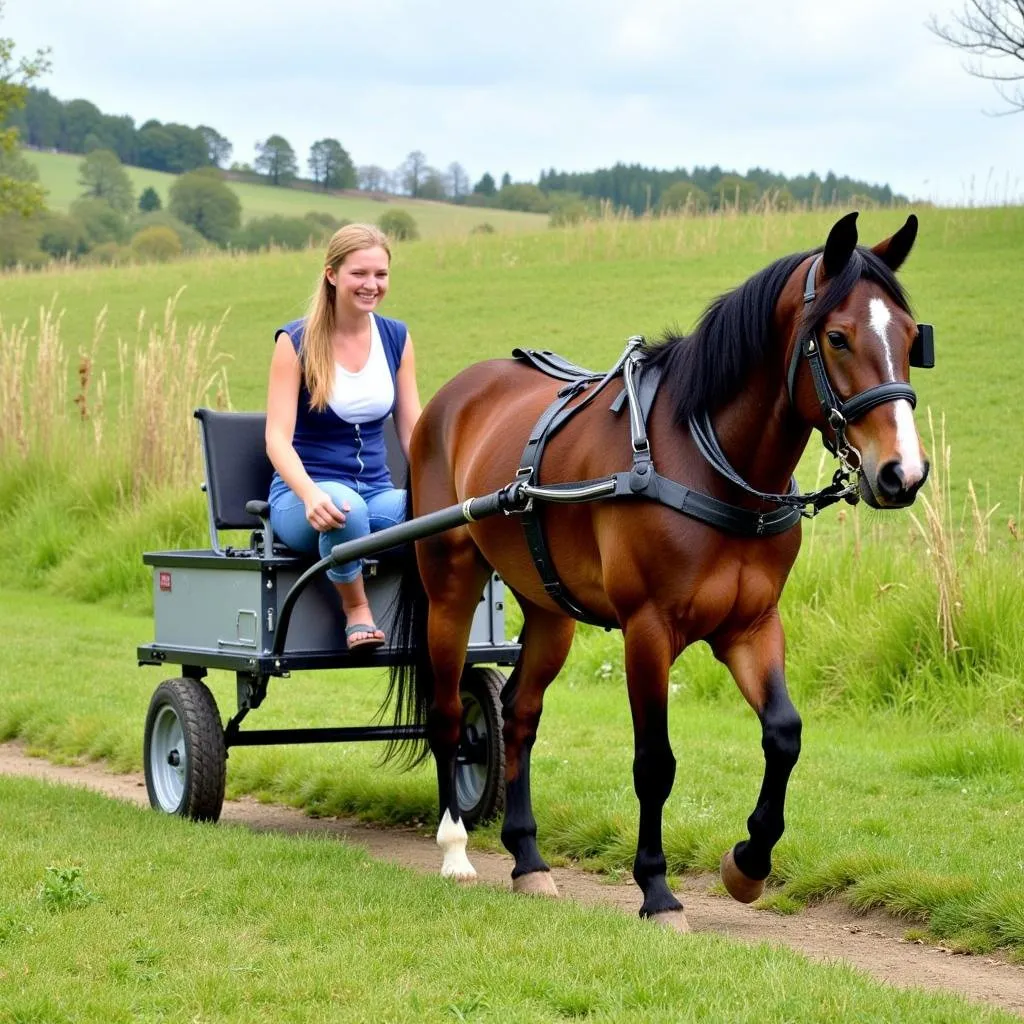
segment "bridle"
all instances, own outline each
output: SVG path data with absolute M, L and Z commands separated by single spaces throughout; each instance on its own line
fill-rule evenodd
M 809 366 L 817 398 L 826 424 L 834 433 L 834 442 L 822 430 L 823 445 L 837 457 L 849 473 L 859 471 L 861 463 L 860 452 L 846 439 L 846 427 L 874 408 L 891 401 L 907 400 L 913 409 L 917 402 L 916 392 L 908 382 L 891 381 L 872 386 L 845 400 L 838 397 L 831 383 L 821 352 L 821 341 L 813 324 L 794 347 L 787 374 L 787 386 L 791 404 L 795 406 L 794 392 L 795 380 L 801 356 L 805 358 Z M 910 366 L 929 368 L 934 367 L 934 346 L 932 325 L 918 323 L 918 332 L 910 349 Z M 816 296 L 815 277 L 824 256 L 818 255 L 812 262 L 807 275 L 803 297 L 805 314 Z
M 853 478 L 861 469 L 861 453 L 849 443 L 845 432 L 847 426 L 877 406 L 891 401 L 906 400 L 916 408 L 917 394 L 908 382 L 887 382 L 872 386 L 845 400 L 838 397 L 830 381 L 821 352 L 821 343 L 815 327 L 812 323 L 794 346 L 787 373 L 787 387 L 791 405 L 795 407 L 794 386 L 801 356 L 808 361 L 816 394 L 826 425 L 822 432 L 823 445 L 841 462 L 830 484 L 821 490 L 805 493 L 799 492 L 794 478 L 788 493 L 780 494 L 759 491 L 744 480 L 730 464 L 718 441 L 708 412 L 689 421 L 691 435 L 700 452 L 716 471 L 751 496 L 781 506 L 799 509 L 802 516 L 810 518 L 840 499 L 852 504 L 858 501 L 858 488 Z M 911 347 L 909 361 L 912 367 L 929 368 L 935 367 L 933 325 L 921 323 Z M 824 256 L 820 254 L 811 262 L 804 288 L 804 317 L 816 297 L 815 276 Z M 829 440 L 826 430 L 831 427 L 835 440 Z M 850 258 L 860 258 L 856 251 Z

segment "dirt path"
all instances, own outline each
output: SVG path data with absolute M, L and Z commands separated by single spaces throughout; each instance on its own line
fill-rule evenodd
M 956 955 L 939 948 L 904 941 L 901 923 L 882 913 L 860 915 L 834 904 L 809 908 L 794 916 L 781 916 L 739 905 L 730 899 L 709 894 L 708 888 L 716 878 L 687 879 L 680 894 L 693 930 L 709 931 L 745 942 L 768 942 L 789 947 L 818 961 L 846 961 L 881 981 L 898 986 L 953 992 L 1024 1016 L 1024 968 L 990 958 Z M 256 830 L 329 834 L 364 847 L 372 856 L 431 874 L 439 869 L 440 857 L 433 840 L 409 829 L 375 827 L 346 819 L 312 819 L 293 809 L 244 799 L 226 802 L 221 820 L 245 825 Z M 0 773 L 32 777 L 90 788 L 115 798 L 146 805 L 148 801 L 142 776 L 112 774 L 95 765 L 68 768 L 26 756 L 20 744 L 0 744 Z M 634 883 L 616 884 L 577 869 L 561 868 L 552 872 L 562 894 L 583 903 L 608 905 L 636 914 L 641 899 Z M 470 850 L 473 862 L 484 883 L 508 887 L 511 859 L 503 854 Z

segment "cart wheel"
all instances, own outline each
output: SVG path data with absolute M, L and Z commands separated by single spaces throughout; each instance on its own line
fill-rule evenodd
M 173 678 L 160 684 L 152 697 L 147 714 L 144 737 L 144 761 L 146 785 L 151 805 L 154 809 L 198 821 L 216 821 L 219 817 L 224 799 L 226 772 L 226 750 L 220 717 L 213 695 L 203 682 L 189 678 Z
M 498 816 L 505 807 L 505 758 L 502 709 L 500 695 L 506 680 L 502 672 L 489 668 L 471 667 L 466 669 L 461 682 L 461 698 L 463 706 L 461 737 L 456 770 L 456 793 L 463 820 L 468 829 Z

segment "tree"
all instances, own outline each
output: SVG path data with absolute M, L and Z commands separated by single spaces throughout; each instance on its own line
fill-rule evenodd
M 448 195 L 444 179 L 440 172 L 432 167 L 425 167 L 419 189 L 419 197 L 423 199 L 439 201 L 446 199 Z
M 74 258 L 87 252 L 89 248 L 89 239 L 83 224 L 76 218 L 64 213 L 48 213 L 44 218 L 38 240 L 40 249 L 55 259 Z
M 60 136 L 63 111 L 62 104 L 46 90 L 29 88 L 24 110 L 25 140 L 29 145 L 44 149 L 53 149 L 57 147 Z
M 170 188 L 168 209 L 170 213 L 181 221 L 195 228 L 207 239 L 223 246 L 227 244 L 233 231 L 239 226 L 241 218 L 241 204 L 235 192 L 216 176 L 216 172 L 211 170 L 196 170 L 181 175 Z
M 127 227 L 126 218 L 105 200 L 93 198 L 81 198 L 72 203 L 70 210 L 71 215 L 83 225 L 91 247 L 109 242 L 120 242 L 125 239 Z
M 506 184 L 497 194 L 496 199 L 498 206 L 505 209 L 542 213 L 550 210 L 550 201 L 547 196 L 538 186 L 531 183 Z
M 233 148 L 232 143 L 211 127 L 200 124 L 195 130 L 203 139 L 206 145 L 208 158 L 211 165 L 218 167 L 224 166 L 230 158 Z
M 128 175 L 115 153 L 101 148 L 89 153 L 79 164 L 79 183 L 84 189 L 81 196 L 106 200 L 110 206 L 124 214 L 130 213 L 134 205 L 134 192 Z
M 414 240 L 419 237 L 418 228 L 414 219 L 408 211 L 400 209 L 394 209 L 386 212 L 378 219 L 378 225 L 385 234 L 392 240 L 398 241 L 405 240 Z
M 490 197 L 494 195 L 497 191 L 495 182 L 493 176 L 488 172 L 483 175 L 473 188 L 473 192 L 477 194 Z
M 170 227 L 155 225 L 146 227 L 135 234 L 131 241 L 132 252 L 139 259 L 144 261 L 165 262 L 180 255 L 182 251 L 182 245 L 178 236 Z
M 357 172 L 358 186 L 361 190 L 376 192 L 388 190 L 389 178 L 388 172 L 382 167 L 375 165 L 364 165 L 359 167 Z
M 138 207 L 141 212 L 151 212 L 160 210 L 162 206 L 161 198 L 154 188 L 148 186 L 141 194 L 139 200 Z
M 396 171 L 399 186 L 402 191 L 414 198 L 418 197 L 427 167 L 425 155 L 421 151 L 417 150 L 409 153 L 405 160 Z
M 676 181 L 663 191 L 657 205 L 658 213 L 676 213 L 680 212 L 691 213 L 706 210 L 709 204 L 708 195 L 690 181 Z
M 22 58 L 15 63 L 13 39 L 0 38 L 0 125 L 5 124 L 9 112 L 22 107 L 26 99 L 28 83 L 49 69 L 47 51 L 38 51 L 33 59 Z M 0 217 L 8 213 L 15 213 L 25 218 L 43 208 L 45 193 L 36 182 L 17 177 L 0 171 Z M 17 128 L 0 129 L 0 159 L 16 154 L 18 135 Z M 3 0 L 0 0 L 0 17 L 3 12 Z
M 314 143 L 311 148 L 308 164 L 313 180 L 326 189 L 355 188 L 357 181 L 356 172 L 349 155 L 337 140 L 332 138 L 325 138 Z
M 257 155 L 254 164 L 256 170 L 268 176 L 272 184 L 276 186 L 286 183 L 297 175 L 298 169 L 294 151 L 286 139 L 279 135 L 272 135 L 265 142 L 256 144 Z
M 971 75 L 994 82 L 996 90 L 1010 109 L 1003 113 L 1024 112 L 1024 63 L 1024 0 L 965 0 L 962 12 L 953 15 L 952 24 L 942 24 L 933 15 L 928 26 L 939 38 L 969 55 L 965 68 Z
M 136 139 L 139 166 L 178 174 L 210 165 L 210 159 L 206 139 L 199 129 L 173 123 L 162 124 L 155 120 L 149 120 L 139 128 Z
M 459 162 L 451 162 L 448 167 L 445 175 L 447 192 L 453 199 L 458 200 L 469 192 L 469 182 L 467 173 Z
M 512 181 L 509 172 L 506 172 L 502 175 L 500 188 L 502 189 L 506 188 L 512 184 Z

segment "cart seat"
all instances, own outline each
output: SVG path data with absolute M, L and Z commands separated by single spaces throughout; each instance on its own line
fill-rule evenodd
M 265 437 L 266 415 L 258 412 L 232 412 L 200 408 L 193 413 L 199 422 L 205 474 L 204 488 L 207 498 L 211 547 L 218 554 L 272 556 L 290 551 L 279 542 L 275 543 L 269 518 L 270 508 L 267 499 L 274 470 L 266 452 Z M 388 453 L 388 465 L 394 480 L 404 482 L 407 466 L 390 416 L 384 430 Z M 252 530 L 251 549 L 247 551 L 221 547 L 218 533 L 223 530 Z M 367 569 L 373 571 L 376 560 L 366 560 Z M 389 558 L 387 552 L 378 558 Z

